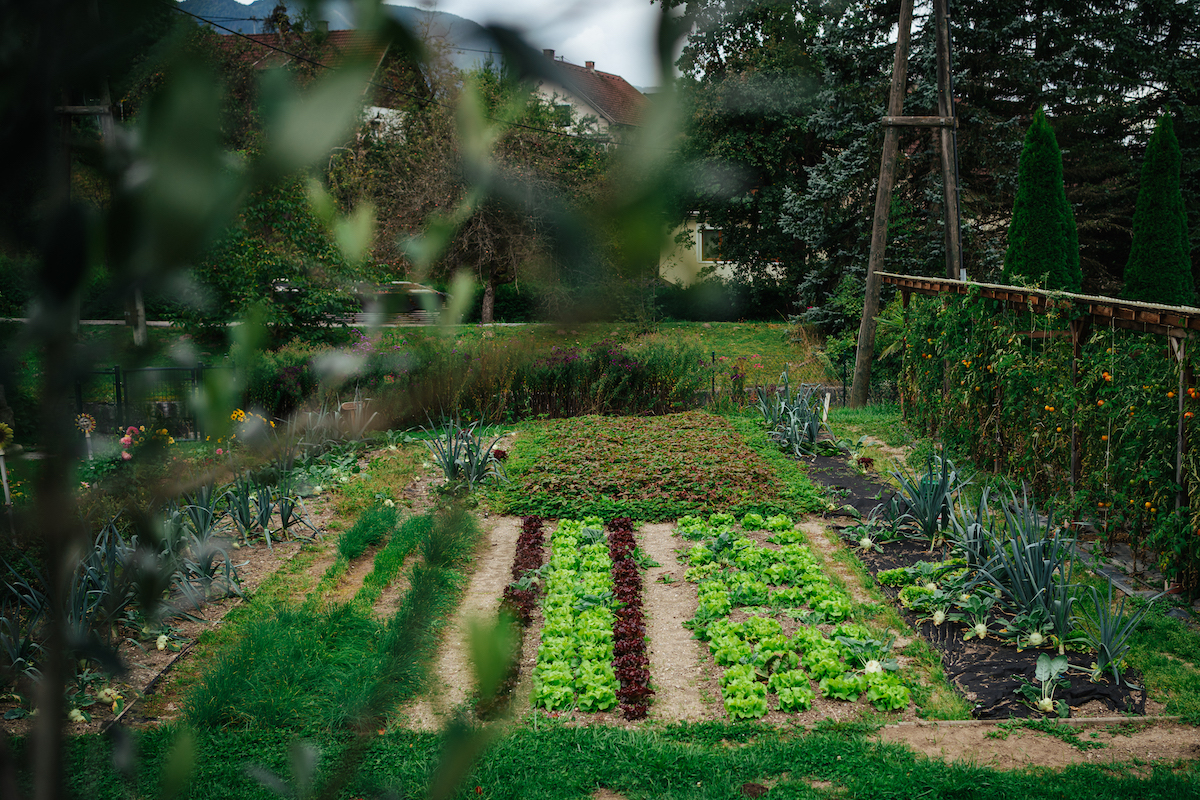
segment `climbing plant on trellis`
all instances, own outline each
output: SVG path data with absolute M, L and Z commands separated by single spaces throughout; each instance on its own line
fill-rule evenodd
M 1040 499 L 1053 499 L 1075 518 L 1092 520 L 1110 539 L 1125 538 L 1139 555 L 1152 549 L 1166 573 L 1195 591 L 1200 553 L 1200 421 L 1200 391 L 1189 386 L 1199 344 L 1183 348 L 1182 359 L 1168 337 L 1097 325 L 1080 338 L 1077 358 L 1071 331 L 1084 315 L 1070 303 L 1053 304 L 1049 309 L 1004 311 L 1002 305 L 972 289 L 963 297 L 948 294 L 913 298 L 907 311 L 904 365 L 900 382 L 905 416 L 922 433 L 940 439 L 950 452 L 966 455 L 978 465 L 1027 484 Z M 1181 427 L 1184 453 L 1181 476 L 1176 471 Z M 1176 510 L 1190 495 L 1197 509 Z

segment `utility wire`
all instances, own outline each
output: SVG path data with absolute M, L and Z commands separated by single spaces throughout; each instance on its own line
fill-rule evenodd
M 294 59 L 325 69 L 336 69 L 331 66 L 299 54 L 291 52 L 254 38 L 237 30 L 225 26 L 180 7 L 176 3 L 163 0 L 172 8 L 181 13 L 246 40 L 259 47 L 263 47 Z M 485 114 L 485 118 L 495 122 L 518 128 L 596 144 L 614 144 L 624 146 L 640 146 L 635 144 L 612 139 L 601 141 L 593 138 L 501 119 Z M 369 80 L 366 84 L 386 92 L 411 98 L 423 104 L 431 104 L 452 111 L 457 109 L 452 105 Z M 475 52 L 491 52 L 477 49 Z M 254 18 L 243 18 L 247 21 Z

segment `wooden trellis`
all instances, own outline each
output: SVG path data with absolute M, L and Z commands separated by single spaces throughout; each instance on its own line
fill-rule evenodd
M 879 279 L 885 256 L 892 191 L 895 178 L 898 146 L 898 127 L 932 128 L 939 130 L 941 167 L 943 182 L 943 223 L 946 274 L 949 279 L 961 276 L 961 243 L 956 132 L 957 124 L 953 92 L 947 0 L 933 0 L 936 35 L 936 68 L 938 92 L 938 116 L 903 116 L 903 107 L 906 90 L 908 50 L 912 24 L 913 0 L 901 0 L 896 47 L 887 113 L 881 121 L 885 132 L 873 220 L 872 238 L 865 282 L 864 306 L 857 341 L 854 374 L 850 400 L 850 407 L 859 407 L 866 403 L 872 362 L 881 283 Z
M 1012 310 L 1043 314 L 1052 309 L 1072 309 L 1075 315 L 1065 331 L 1031 331 L 1029 335 L 1048 336 L 1070 336 L 1073 344 L 1072 384 L 1077 386 L 1077 362 L 1081 355 L 1081 347 L 1093 327 L 1120 328 L 1168 337 L 1171 352 L 1181 365 L 1177 398 L 1176 484 L 1182 487 L 1183 460 L 1186 449 L 1184 430 L 1184 400 L 1186 387 L 1192 383 L 1191 371 L 1185 363 L 1186 341 L 1196 337 L 1200 328 L 1200 308 L 1167 306 L 1115 298 L 965 281 L 894 274 L 879 272 L 881 282 L 897 286 L 901 293 L 903 306 L 907 309 L 912 293 L 929 295 L 977 293 L 979 297 L 996 300 Z M 1077 429 L 1072 424 L 1071 445 L 1071 485 L 1075 486 L 1080 478 L 1081 460 Z M 1176 497 L 1176 508 L 1187 503 L 1183 488 Z

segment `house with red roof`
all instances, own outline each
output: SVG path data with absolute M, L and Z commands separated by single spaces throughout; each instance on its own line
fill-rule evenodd
M 567 62 L 561 58 L 555 58 L 555 50 L 547 49 L 542 51 L 554 64 L 553 71 L 560 79 L 540 82 L 537 93 L 562 111 L 564 125 L 583 119 L 591 121 L 597 133 L 617 137 L 625 129 L 636 127 L 641 124 L 649 102 L 645 95 L 618 75 L 597 70 L 593 61 L 588 61 L 582 66 Z

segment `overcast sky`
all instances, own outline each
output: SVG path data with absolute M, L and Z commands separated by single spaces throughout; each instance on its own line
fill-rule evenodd
M 438 0 L 435 8 L 486 24 L 494 22 L 508 25 L 525 31 L 532 45 L 540 49 L 550 48 L 569 62 L 582 65 L 587 61 L 595 61 L 595 69 L 620 75 L 634 85 L 645 86 L 656 83 L 653 49 L 659 6 L 646 0 Z M 424 5 L 418 2 L 401 2 L 396 5 Z M 543 20 L 535 27 L 531 20 Z
M 645 87 L 658 84 L 653 53 L 659 5 L 648 0 L 439 0 L 427 3 L 420 0 L 384 0 L 392 4 L 434 8 L 476 21 L 481 24 L 501 23 L 524 31 L 531 44 L 538 49 L 551 49 L 571 63 L 582 65 L 587 61 L 594 61 L 596 70 L 618 74 L 636 86 Z

